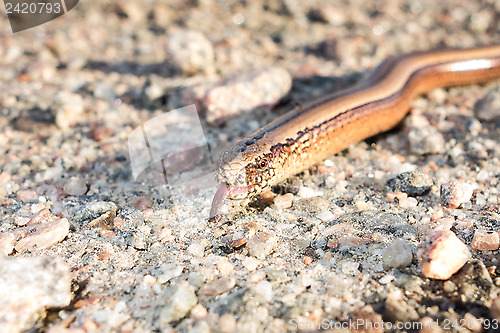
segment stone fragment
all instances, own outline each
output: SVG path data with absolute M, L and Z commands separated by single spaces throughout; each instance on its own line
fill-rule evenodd
M 424 194 L 429 191 L 433 184 L 432 179 L 425 173 L 420 170 L 404 172 L 395 177 L 388 180 L 386 184 L 392 191 L 397 192 L 403 192 L 411 196 L 419 196 Z
M 236 284 L 236 280 L 232 277 L 223 277 L 206 283 L 200 288 L 199 293 L 200 295 L 209 296 L 214 296 L 222 294 L 234 288 Z
M 106 201 L 94 201 L 96 202 L 91 202 L 87 204 L 81 208 L 78 208 L 74 215 L 74 221 L 79 222 L 90 221 L 98 218 L 102 215 L 110 211 L 116 214 L 118 210 L 118 206 L 114 202 Z
M 195 241 L 188 246 L 187 250 L 191 255 L 199 257 L 203 257 L 204 253 L 204 246 L 200 243 Z
M 71 300 L 71 277 L 68 265 L 58 257 L 44 257 L 18 258 L 0 257 L 0 332 L 18 332 L 30 330 L 33 326 L 43 315 L 45 308 L 68 306 Z
M 55 123 L 59 128 L 64 130 L 69 128 L 79 122 L 82 116 L 84 109 L 83 98 L 79 95 L 71 92 L 65 91 L 61 91 L 56 97 L 53 107 L 54 112 L 55 116 Z
M 476 230 L 472 241 L 471 246 L 472 250 L 485 251 L 492 251 L 497 250 L 500 246 L 500 238 L 498 232 L 493 231 L 481 230 Z
M 246 245 L 251 255 L 257 258 L 262 260 L 268 255 L 273 252 L 278 245 L 278 239 L 276 235 L 271 233 L 263 232 L 258 234 L 251 237 L 248 241 Z
M 19 190 L 16 194 L 20 201 L 30 201 L 37 200 L 39 196 L 38 196 L 36 192 L 32 190 Z
M 402 239 L 395 239 L 385 250 L 383 254 L 383 259 L 384 265 L 390 268 L 402 268 L 411 265 L 413 257 L 412 250 L 410 243 Z
M 500 118 L 500 96 L 499 98 L 500 87 L 495 87 L 488 92 L 485 97 L 480 100 L 476 103 L 475 108 L 476 115 L 480 120 L 485 121 L 491 121 Z
M 408 136 L 410 147 L 411 152 L 419 155 L 426 154 L 441 153 L 444 149 L 445 141 L 442 134 L 434 127 L 429 125 L 430 126 L 416 127 L 409 130 Z
M 24 228 L 29 228 L 29 233 L 18 241 L 17 242 L 14 247 L 16 251 L 22 253 L 27 250 L 31 251 L 47 249 L 61 241 L 68 235 L 70 226 L 69 222 L 65 217 L 54 221 L 38 224 Z
M 182 94 L 182 101 L 184 105 L 196 104 L 198 110 L 204 112 L 207 122 L 217 125 L 223 123 L 225 119 L 245 111 L 249 111 L 261 106 L 271 107 L 278 103 L 290 90 L 292 81 L 291 75 L 284 69 L 279 67 L 265 67 L 267 68 L 254 69 L 230 78 L 216 84 L 195 86 L 187 88 Z
M 438 230 L 430 232 L 425 241 L 420 244 L 418 252 L 419 259 L 421 260 L 421 269 L 424 276 L 435 279 L 444 280 L 448 279 L 465 265 L 471 254 L 467 246 L 450 230 Z
M 467 183 L 454 181 L 441 185 L 440 193 L 442 205 L 448 208 L 457 208 L 464 203 L 468 202 L 472 196 L 473 192 L 473 186 Z
M 158 297 L 157 309 L 159 310 L 159 323 L 160 329 L 167 328 L 171 322 L 181 319 L 197 304 L 197 298 L 194 292 L 194 288 L 186 283 L 181 283 L 165 289 Z
M 5 233 L 0 233 L 0 254 L 8 255 L 12 253 L 15 245 L 16 237 L 14 233 L 10 232 L 3 232 Z
M 68 193 L 66 194 L 77 196 L 85 194 L 87 191 L 87 184 L 85 179 L 76 177 L 70 177 L 66 182 L 63 187 L 64 192 Z
M 178 30 L 169 34 L 167 42 L 167 50 L 171 57 L 172 63 L 184 72 L 188 74 L 194 74 L 200 71 L 208 73 L 213 72 L 214 60 L 214 50 L 211 42 L 201 32 L 190 30 Z
M 184 268 L 182 265 L 173 263 L 168 263 L 161 265 L 158 270 L 159 270 L 159 274 L 157 279 L 158 283 L 163 284 L 167 282 L 176 277 L 180 276 Z
M 274 199 L 274 203 L 276 208 L 279 209 L 287 209 L 291 207 L 292 207 L 293 201 L 293 197 L 294 197 L 292 193 L 286 193 L 288 194 L 280 195 L 276 196 Z

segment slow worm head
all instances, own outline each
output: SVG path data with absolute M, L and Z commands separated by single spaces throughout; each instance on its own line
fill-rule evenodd
M 248 137 L 239 141 L 221 156 L 216 177 L 220 184 L 213 201 L 210 215 L 215 217 L 226 199 L 241 199 L 255 196 L 264 189 L 308 168 L 354 143 L 390 129 L 402 120 L 408 111 L 413 98 L 435 88 L 484 82 L 500 76 L 500 45 L 462 50 L 440 50 L 408 54 L 389 58 L 380 65 L 368 76 L 354 87 L 328 95 L 307 105 L 301 109 L 290 112 L 270 123 Z

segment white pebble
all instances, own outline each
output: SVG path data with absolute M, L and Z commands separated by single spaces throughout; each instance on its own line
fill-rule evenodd
M 413 257 L 412 250 L 410 244 L 406 241 L 402 239 L 395 239 L 385 250 L 383 253 L 383 261 L 385 266 L 392 268 L 402 268 L 411 265 Z

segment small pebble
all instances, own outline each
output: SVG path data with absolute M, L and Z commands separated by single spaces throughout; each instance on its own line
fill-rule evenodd
M 40 257 L 20 258 L 4 257 L 0 256 L 0 332 L 18 332 L 31 330 L 37 321 L 44 317 L 46 307 L 64 307 L 69 305 L 72 298 L 71 287 L 71 274 L 68 266 L 61 258 L 45 256 Z
M 293 200 L 293 196 L 294 197 L 292 193 L 286 193 L 288 194 L 280 195 L 276 196 L 274 199 L 274 203 L 276 208 L 279 209 L 287 209 L 291 207 L 292 207 Z
M 222 259 L 218 261 L 217 266 L 218 269 L 221 275 L 226 276 L 230 275 L 234 270 L 234 266 L 227 258 L 223 257 Z
M 416 199 L 412 197 L 406 197 L 408 198 L 403 198 L 399 200 L 399 207 L 407 209 L 417 207 L 418 203 L 417 199 Z
M 419 196 L 424 194 L 428 192 L 432 186 L 433 182 L 431 178 L 425 173 L 420 170 L 404 172 L 395 177 L 388 180 L 386 184 L 392 191 L 397 192 L 403 192 L 411 196 Z
M 500 238 L 498 232 L 494 231 L 480 230 L 476 230 L 472 241 L 471 246 L 472 250 L 483 251 L 492 251 L 497 250 L 500 246 Z
M 8 255 L 12 253 L 15 245 L 16 237 L 14 233 L 10 232 L 3 232 L 5 233 L 0 233 L 0 254 Z
M 442 205 L 448 208 L 457 208 L 471 199 L 473 192 L 473 186 L 467 183 L 454 181 L 448 183 L 442 184 L 440 189 L 440 193 Z
M 421 267 L 422 273 L 425 277 L 441 280 L 447 280 L 454 274 L 464 266 L 467 261 L 471 256 L 469 249 L 452 231 L 446 230 L 440 230 L 436 231 L 431 231 L 425 240 L 419 245 L 418 255 L 421 262 Z
M 255 258 L 251 257 L 247 257 L 242 261 L 242 265 L 250 272 L 255 270 L 261 263 L 261 261 Z
M 320 196 L 322 196 L 325 194 L 321 191 L 319 191 L 309 187 L 303 186 L 301 186 L 297 194 L 297 196 L 298 196 L 303 199 L 307 199 Z
M 166 327 L 172 322 L 182 318 L 197 304 L 197 298 L 194 292 L 194 288 L 186 283 L 182 283 L 170 287 L 164 290 L 162 294 L 158 297 L 160 304 L 158 304 L 160 310 L 159 317 L 160 327 Z
M 140 196 L 134 201 L 133 206 L 137 209 L 142 211 L 148 208 L 151 208 L 154 204 L 153 200 L 150 197 L 146 196 Z
M 206 308 L 202 305 L 201 304 L 197 304 L 191 309 L 190 313 L 191 317 L 197 320 L 202 320 L 206 318 L 208 314 L 208 312 Z
M 395 278 L 394 276 L 390 274 L 387 274 L 380 278 L 378 282 L 383 285 L 385 285 L 393 281 Z
M 433 126 L 424 126 L 422 127 L 415 127 L 410 129 L 408 136 L 410 147 L 410 151 L 414 154 L 421 155 L 426 154 L 430 154 L 441 153 L 444 149 L 445 141 L 442 134 Z
M 262 271 L 255 271 L 247 276 L 247 280 L 246 278 L 247 283 L 257 283 L 264 280 L 266 277 L 266 272 Z
M 250 255 L 255 257 L 261 260 L 265 259 L 265 257 L 274 251 L 278 245 L 278 239 L 276 235 L 271 233 L 263 232 L 258 234 L 251 237 L 248 241 L 246 245 L 249 251 Z
M 255 69 L 249 71 L 227 79 L 214 85 L 195 86 L 186 89 L 182 94 L 183 105 L 195 104 L 201 108 L 199 109 L 204 111 L 207 122 L 213 125 L 217 125 L 223 123 L 226 118 L 236 115 L 242 112 L 252 110 L 260 106 L 264 106 L 271 107 L 278 103 L 282 97 L 286 95 L 291 88 L 292 79 L 290 74 L 285 69 L 278 67 L 265 67 L 267 68 Z
M 199 293 L 200 295 L 209 296 L 214 296 L 222 294 L 234 288 L 236 284 L 236 280 L 232 277 L 224 277 L 208 282 L 201 286 Z
M 68 179 L 64 185 L 63 189 L 68 195 L 72 195 L 76 196 L 83 195 L 87 192 L 87 184 L 85 179 L 76 177 L 72 177 Z
M 252 291 L 252 292 L 259 302 L 268 303 L 272 301 L 274 294 L 272 284 L 268 281 L 264 280 L 250 287 Z
M 487 121 L 491 121 L 500 118 L 500 99 L 499 97 L 500 87 L 496 86 L 496 87 L 492 89 L 487 93 L 485 97 L 480 100 L 476 103 L 475 108 L 476 115 L 480 120 Z
M 323 222 L 329 222 L 334 220 L 336 216 L 331 212 L 328 210 L 324 210 L 315 216 Z
M 178 30 L 169 34 L 167 40 L 167 50 L 171 57 L 172 62 L 185 73 L 190 74 L 194 74 L 200 71 L 210 73 L 213 71 L 214 61 L 214 50 L 211 42 L 201 32 L 190 30 Z
M 17 252 L 22 253 L 27 250 L 31 251 L 47 249 L 60 242 L 68 235 L 70 226 L 69 221 L 65 218 L 63 218 L 58 220 L 35 225 L 29 229 L 30 233 L 19 240 L 14 247 Z
M 204 253 L 204 247 L 201 243 L 197 242 L 193 242 L 188 246 L 187 251 L 194 256 L 201 257 L 203 257 Z
M 38 196 L 35 191 L 31 190 L 18 190 L 16 194 L 20 201 L 30 201 L 37 200 L 38 198 Z
M 181 275 L 184 269 L 182 265 L 174 263 L 167 263 L 161 265 L 158 270 L 159 270 L 159 274 L 157 278 L 157 280 L 159 284 L 163 284 L 171 280 L 172 279 Z
M 402 239 L 396 239 L 383 251 L 383 261 L 385 266 L 392 268 L 403 268 L 411 265 L 413 258 L 412 249 L 410 244 L 406 241 Z
M 221 316 L 219 320 L 219 329 L 221 333 L 234 333 L 236 330 L 237 322 L 234 314 L 228 313 L 226 313 Z
M 448 280 L 444 282 L 443 287 L 443 291 L 444 291 L 449 294 L 453 293 L 457 288 L 456 284 L 450 280 Z
M 68 129 L 80 121 L 84 110 L 83 98 L 79 95 L 71 92 L 65 91 L 61 91 L 56 97 L 53 105 L 55 116 L 55 120 L 56 124 L 59 128 L 63 130 Z

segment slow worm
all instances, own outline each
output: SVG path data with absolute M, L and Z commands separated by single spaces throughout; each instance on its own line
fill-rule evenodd
M 328 95 L 301 108 L 290 112 L 263 127 L 250 136 L 239 141 L 229 150 L 222 154 L 216 176 L 217 180 L 220 184 L 213 199 L 210 217 L 219 215 L 220 208 L 227 198 L 238 199 L 252 197 L 260 193 L 263 189 L 309 168 L 328 157 L 347 148 L 354 143 L 390 129 L 399 123 L 406 115 L 414 98 L 435 88 L 478 83 L 484 82 L 500 76 L 500 45 L 460 50 L 442 50 L 414 53 L 389 58 L 381 64 L 367 77 L 354 87 Z

